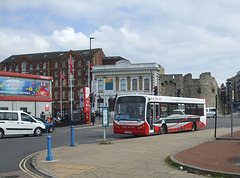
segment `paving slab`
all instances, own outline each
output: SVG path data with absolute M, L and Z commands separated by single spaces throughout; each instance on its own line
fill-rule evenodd
M 110 144 L 101 144 L 97 143 L 93 144 L 81 144 L 74 147 L 61 147 L 52 149 L 52 155 L 54 159 L 53 161 L 45 161 L 47 154 L 47 150 L 40 152 L 35 158 L 35 165 L 37 169 L 55 177 L 102 177 L 179 177 L 205 177 L 201 175 L 194 174 L 182 171 L 168 165 L 165 161 L 167 157 L 182 150 L 186 150 L 202 144 L 206 142 L 210 143 L 215 140 L 213 137 L 214 133 L 214 129 L 205 129 L 194 132 L 184 132 L 171 134 L 140 137 L 135 137 L 127 139 L 112 140 Z M 220 137 L 229 133 L 229 129 L 223 128 L 218 130 L 218 134 Z M 67 170 L 60 173 L 59 169 L 63 169 L 63 168 Z

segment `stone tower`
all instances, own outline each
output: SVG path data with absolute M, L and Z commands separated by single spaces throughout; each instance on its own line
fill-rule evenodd
M 159 85 L 160 95 L 165 96 L 176 96 L 176 92 L 178 88 L 181 89 L 181 97 L 198 98 L 202 98 L 206 99 L 207 108 L 208 107 L 214 107 L 215 105 L 215 97 L 218 93 L 218 86 L 216 81 L 214 77 L 212 77 L 210 72 L 206 72 L 201 74 L 199 79 L 194 79 L 192 78 L 192 74 L 187 74 L 184 76 L 181 74 L 160 75 Z

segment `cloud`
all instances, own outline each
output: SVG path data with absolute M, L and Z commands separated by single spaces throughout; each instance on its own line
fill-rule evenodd
M 75 32 L 73 28 L 69 27 L 67 27 L 61 30 L 55 30 L 52 34 L 50 38 L 50 41 L 52 41 L 52 43 L 62 49 L 69 49 L 76 50 L 83 49 L 87 49 L 89 45 L 89 39 L 87 36 L 80 32 Z
M 14 54 L 38 52 L 41 51 L 47 51 L 52 49 L 46 38 L 43 36 L 29 32 L 23 31 L 17 31 L 8 29 L 2 30 L 4 29 L 0 29 L 0 37 L 1 41 L 0 46 L 1 51 L 0 60 L 2 59 L 2 60 Z
M 170 1 L 166 0 L 151 0 L 147 1 L 139 0 L 104 1 L 94 0 L 90 1 L 78 0 L 61 1 L 57 0 L 37 0 L 33 1 L 27 0 L 18 1 L 8 0 L 2 0 L 0 7 L 1 12 L 0 19 L 0 37 L 2 41 L 0 44 L 1 53 L 0 59 L 4 59 L 12 54 L 49 51 L 85 49 L 89 49 L 89 37 L 92 36 L 96 38 L 92 42 L 92 48 L 102 48 L 107 56 L 118 55 L 126 58 L 134 63 L 141 62 L 157 62 L 165 68 L 166 73 L 193 73 L 193 76 L 197 77 L 203 72 L 212 72 L 213 76 L 218 80 L 224 81 L 225 79 L 235 75 L 240 64 L 240 53 L 238 47 L 240 43 L 240 38 L 239 34 L 240 26 L 239 22 L 240 16 L 240 2 L 237 0 L 198 0 L 194 1 L 190 0 L 174 0 Z
M 154 34 L 149 37 L 149 33 L 143 30 L 133 29 L 129 29 L 126 27 L 122 27 L 118 28 L 110 26 L 102 26 L 90 35 L 96 38 L 92 43 L 92 48 L 103 48 L 103 50 L 107 56 L 114 56 L 118 55 L 127 58 L 133 63 L 144 62 L 157 62 L 165 68 L 166 73 L 182 73 L 183 75 L 187 73 L 192 73 L 194 78 L 198 78 L 202 72 L 212 72 L 212 74 L 217 80 L 219 84 L 224 82 L 228 78 L 235 75 L 238 70 L 239 62 L 238 41 L 232 38 L 219 36 L 204 29 L 191 27 L 184 27 L 179 24 L 175 24 L 176 29 L 165 29 L 153 27 L 148 29 Z M 1 55 L 2 59 L 14 54 L 33 53 L 53 51 L 87 49 L 89 48 L 89 37 L 81 32 L 77 32 L 71 27 L 66 27 L 62 29 L 54 30 L 48 37 L 41 34 L 35 34 L 31 32 L 24 31 L 0 30 L 0 38 L 6 43 L 0 43 L 0 47 L 3 51 Z M 160 29 L 162 35 L 156 36 Z M 225 71 L 224 73 L 219 71 Z

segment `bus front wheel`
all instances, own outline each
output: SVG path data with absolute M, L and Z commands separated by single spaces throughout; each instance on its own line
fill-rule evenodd
M 161 134 L 167 134 L 167 126 L 165 125 L 164 124 L 161 128 Z

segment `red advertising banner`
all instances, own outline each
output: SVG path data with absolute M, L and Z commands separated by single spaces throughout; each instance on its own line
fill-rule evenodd
M 84 110 L 84 120 L 86 124 L 90 124 L 91 123 L 90 118 L 90 88 L 88 87 L 84 87 L 83 89 L 84 97 L 84 101 L 85 101 L 83 112 Z

